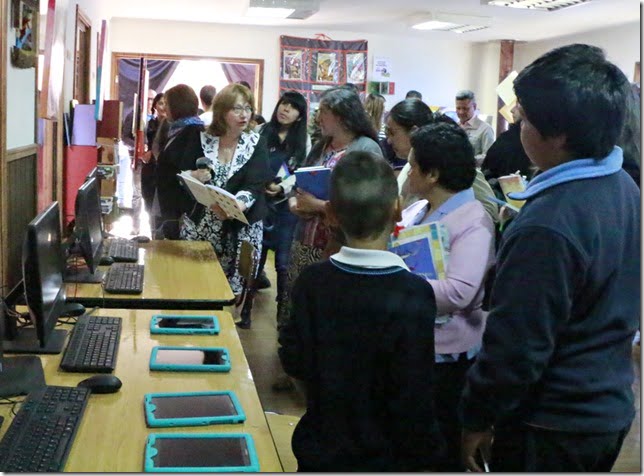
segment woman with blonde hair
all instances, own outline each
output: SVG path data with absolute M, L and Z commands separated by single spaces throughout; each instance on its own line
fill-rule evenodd
M 210 241 L 214 248 L 235 295 L 239 297 L 243 288 L 238 266 L 242 240 L 249 241 L 261 253 L 263 228 L 262 223 L 266 210 L 264 188 L 271 179 L 268 164 L 268 152 L 265 139 L 250 129 L 250 120 L 253 115 L 253 96 L 249 89 L 239 84 L 229 84 L 217 94 L 212 105 L 213 117 L 210 126 L 201 135 L 201 143 L 209 168 L 191 171 L 193 176 L 202 182 L 220 187 L 235 195 L 238 204 L 248 220 L 248 225 L 232 218 L 220 207 L 215 205 L 196 216 L 184 216 L 181 232 L 182 239 Z
M 369 94 L 366 98 L 364 103 L 364 107 L 376 131 L 378 132 L 379 136 L 382 128 L 382 119 L 384 111 L 385 99 L 382 95 L 378 94 Z

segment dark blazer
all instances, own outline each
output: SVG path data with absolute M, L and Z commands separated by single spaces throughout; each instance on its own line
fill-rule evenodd
M 162 218 L 166 220 L 179 218 L 184 213 L 191 213 L 197 205 L 187 190 L 182 187 L 176 175 L 183 170 L 196 170 L 195 161 L 204 155 L 201 144 L 200 132 L 204 129 L 199 125 L 188 125 L 158 154 L 156 172 L 156 185 Z

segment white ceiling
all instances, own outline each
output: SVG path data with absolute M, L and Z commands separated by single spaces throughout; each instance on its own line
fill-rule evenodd
M 321 33 L 338 30 L 360 33 L 381 33 L 431 37 L 436 34 L 446 38 L 477 42 L 504 39 L 512 39 L 520 41 L 534 41 L 633 22 L 640 21 L 640 0 L 593 0 L 588 3 L 554 12 L 548 12 L 482 5 L 480 0 L 320 0 L 320 8 L 318 12 L 306 20 L 271 20 L 248 18 L 244 15 L 249 0 L 93 0 L 100 1 L 106 17 L 118 17 L 200 22 L 257 25 L 275 25 L 294 28 L 319 29 Z M 492 28 L 463 34 L 447 32 L 416 31 L 409 27 L 410 17 L 424 12 L 437 12 L 492 17 Z

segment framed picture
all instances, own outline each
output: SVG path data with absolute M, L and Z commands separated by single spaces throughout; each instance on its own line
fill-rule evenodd
M 315 80 L 318 82 L 323 82 L 338 83 L 338 70 L 337 57 L 336 53 L 323 53 L 319 52 L 317 55 L 317 72 Z
M 283 79 L 288 80 L 303 80 L 302 69 L 303 65 L 302 56 L 303 51 L 299 50 L 285 50 L 283 54 Z
M 11 5 L 11 19 L 15 34 L 15 38 L 11 50 L 11 61 L 12 65 L 18 68 L 30 68 L 36 66 L 38 55 L 38 41 L 37 37 L 39 12 L 38 5 L 36 0 L 12 0 Z

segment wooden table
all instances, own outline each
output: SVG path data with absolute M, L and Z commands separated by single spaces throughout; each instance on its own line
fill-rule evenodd
M 143 470 L 145 442 L 148 434 L 181 432 L 200 433 L 210 432 L 249 433 L 253 438 L 262 472 L 282 472 L 282 467 L 250 371 L 230 313 L 221 311 L 209 312 L 197 311 L 172 311 L 173 314 L 214 314 L 219 318 L 220 334 L 216 336 L 186 336 L 150 335 L 149 322 L 152 315 L 164 311 L 101 309 L 94 314 L 123 317 L 123 324 L 116 369 L 113 374 L 122 381 L 122 388 L 115 394 L 91 395 L 65 467 L 65 472 L 139 472 Z M 146 427 L 143 405 L 144 393 L 180 391 L 232 390 L 237 396 L 247 417 L 245 423 L 210 426 L 152 429 Z M 173 372 L 150 372 L 149 359 L 152 348 L 157 345 L 196 346 L 201 345 L 227 347 L 233 368 L 227 373 Z M 62 355 L 42 355 L 42 360 L 47 384 L 73 386 L 92 374 L 68 373 L 58 369 Z M 0 437 L 8 430 L 10 420 L 9 405 L 1 405 L 0 412 L 7 420 L 0 430 Z
M 145 265 L 143 293 L 130 295 L 105 293 L 101 284 L 67 283 L 66 288 L 67 302 L 80 303 L 87 307 L 139 309 L 162 309 L 215 310 L 232 304 L 235 298 L 225 275 L 210 243 L 203 241 L 181 241 L 159 240 L 140 244 L 139 255 L 139 264 Z M 107 271 L 108 267 L 99 267 L 103 271 Z

